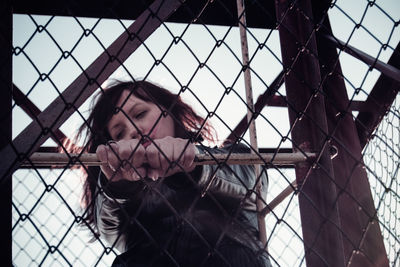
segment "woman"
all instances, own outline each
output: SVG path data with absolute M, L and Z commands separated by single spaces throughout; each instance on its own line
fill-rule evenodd
M 193 111 L 191 107 L 183 102 L 179 96 L 146 81 L 119 83 L 101 92 L 88 120 L 80 129 L 80 134 L 87 128 L 85 151 L 96 152 L 102 163 L 100 172 L 99 167 L 90 167 L 86 169 L 87 173 L 84 198 L 87 208 L 85 223 L 94 226 L 96 234 L 107 240 L 110 245 L 118 249 L 122 254 L 116 257 L 113 266 L 270 266 L 262 246 L 257 239 L 258 235 L 256 213 L 254 187 L 256 179 L 252 166 L 205 165 L 195 167 L 194 160 L 196 153 L 218 153 L 249 152 L 243 145 L 232 145 L 222 148 L 210 148 L 200 145 L 203 139 L 212 140 L 212 129 L 208 123 Z

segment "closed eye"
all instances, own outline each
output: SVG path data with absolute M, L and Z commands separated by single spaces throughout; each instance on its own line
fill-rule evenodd
M 122 139 L 124 136 L 124 131 L 120 131 L 115 134 L 115 138 L 117 141 Z
M 144 117 L 146 115 L 147 111 L 141 111 L 143 112 L 139 112 L 135 117 L 136 119 L 140 119 Z

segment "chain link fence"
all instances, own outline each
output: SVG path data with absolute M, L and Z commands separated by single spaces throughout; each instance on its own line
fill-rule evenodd
M 389 259 L 394 267 L 398 263 L 399 259 L 399 239 L 398 228 L 399 220 L 397 215 L 399 210 L 398 204 L 399 200 L 399 196 L 397 190 L 399 183 L 399 152 L 399 110 L 399 97 L 398 94 L 392 106 L 378 127 L 375 131 L 374 136 L 367 144 L 363 152 L 363 156 L 370 181 L 378 217 L 382 223 L 382 233 Z
M 12 265 L 19 266 L 109 266 L 120 252 L 102 238 L 93 237 L 93 229 L 83 222 L 87 211 L 82 202 L 83 172 L 72 165 L 85 165 L 79 157 L 69 156 L 65 165 L 50 168 L 28 161 L 34 152 L 58 152 L 68 140 L 73 143 L 78 127 L 87 120 L 94 95 L 110 85 L 113 80 L 149 80 L 179 95 L 212 124 L 217 133 L 216 141 L 200 143 L 203 147 L 221 146 L 228 141 L 254 147 L 251 136 L 257 134 L 255 156 L 268 152 L 272 159 L 262 159 L 261 172 L 266 171 L 267 195 L 258 211 L 265 220 L 265 246 L 272 266 L 398 266 L 400 261 L 400 203 L 399 188 L 400 147 L 399 52 L 400 30 L 400 8 L 396 1 L 245 1 L 244 12 L 238 12 L 236 1 L 156 1 L 140 1 L 130 8 L 125 1 L 106 2 L 92 6 L 87 2 L 80 4 L 70 1 L 52 6 L 32 6 L 15 3 L 12 24 L 12 108 L 4 115 L 2 135 L 6 138 L 6 120 L 12 115 L 12 140 L 7 140 L 1 151 L 1 181 L 12 179 Z M 281 164 L 277 160 L 283 153 L 301 153 L 303 161 Z M 246 90 L 251 87 L 255 105 L 246 101 Z M 245 114 L 250 111 L 248 117 L 255 121 L 256 131 L 252 133 Z M 225 165 L 214 158 L 217 169 Z M 84 141 L 80 140 L 75 145 L 82 146 Z M 243 62 L 242 54 L 249 54 Z

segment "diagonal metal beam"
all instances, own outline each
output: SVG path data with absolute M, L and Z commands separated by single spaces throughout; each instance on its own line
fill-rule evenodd
M 42 111 L 20 90 L 14 83 L 13 86 L 12 95 L 15 102 L 31 119 L 35 120 L 39 115 Z M 54 135 L 49 136 L 57 143 L 63 143 L 68 140 L 68 137 L 59 129 L 54 129 L 53 131 Z M 69 144 L 73 141 L 69 140 Z
M 184 0 L 157 0 L 150 5 L 126 31 L 122 34 L 75 80 L 71 84 L 60 96 L 56 99 L 29 125 L 7 146 L 0 153 L 0 181 L 3 182 L 7 176 L 17 169 L 20 165 L 22 161 L 28 157 L 46 140 L 53 129 L 58 129 L 71 115 L 75 109 L 71 107 L 78 108 L 132 53 L 141 45 L 143 41 L 153 33 L 177 8 L 181 6 Z
M 372 134 L 384 117 L 386 113 L 390 108 L 400 89 L 400 84 L 399 80 L 395 80 L 383 73 L 382 72 L 364 104 L 363 112 L 359 113 L 356 119 L 356 126 L 362 149 L 367 144 Z M 400 68 L 400 42 L 397 46 L 387 64 L 396 68 Z
M 399 82 L 400 82 L 400 69 L 388 63 L 388 64 L 385 63 L 350 45 L 338 39 L 332 35 L 325 35 L 324 37 L 331 43 L 335 45 L 338 48 L 353 56 L 358 59 L 362 61 L 366 64 L 378 70 L 387 76 Z

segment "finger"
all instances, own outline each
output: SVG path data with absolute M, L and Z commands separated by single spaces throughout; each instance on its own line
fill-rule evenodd
M 173 141 L 175 141 L 175 145 L 173 146 L 174 150 L 174 154 L 173 152 L 174 157 L 173 159 L 176 163 L 176 167 L 175 165 L 174 168 L 171 169 L 174 170 L 176 172 L 181 171 L 179 172 L 185 171 L 186 167 L 186 161 L 190 161 L 188 159 L 187 141 L 182 139 L 177 138 Z
M 96 149 L 96 154 L 99 160 L 102 164 L 103 165 L 105 165 L 106 164 L 108 160 L 107 159 L 107 153 L 104 145 L 99 145 Z
M 147 177 L 148 177 L 154 181 L 156 181 L 160 176 L 160 171 L 155 169 L 149 169 L 147 173 Z
M 108 158 L 106 148 L 107 147 L 103 145 L 99 145 L 96 150 L 96 154 L 98 158 L 102 163 L 101 163 L 100 167 L 107 179 L 111 179 L 109 178 L 113 177 L 114 172 L 110 167 L 108 163 Z
M 119 171 L 120 171 L 121 164 L 121 160 L 119 156 L 119 147 L 117 143 L 109 143 L 106 147 L 108 165 L 114 172 Z
M 194 163 L 194 161 L 196 153 L 196 149 L 194 144 L 190 143 L 186 148 L 184 152 L 183 166 L 185 171 L 189 172 L 193 170 L 195 166 Z
M 130 168 L 134 166 L 136 167 L 142 165 L 144 160 L 144 153 L 145 155 L 144 149 L 140 144 L 139 140 L 137 139 L 133 139 L 129 140 L 122 140 L 118 142 L 118 155 L 121 161 L 123 171 L 129 171 Z
M 159 147 L 158 149 L 153 143 L 146 148 L 146 156 L 147 162 L 152 169 L 159 169 L 161 168 L 160 155 Z
M 174 147 L 172 143 L 168 142 L 169 143 L 164 142 L 162 144 L 161 142 L 159 147 L 160 149 L 159 156 L 160 166 L 159 170 L 161 171 L 160 174 L 162 176 L 166 176 L 167 173 L 170 172 L 172 166 L 171 165 L 171 164 L 174 160 Z
M 129 144 L 129 148 L 131 152 L 130 155 L 129 161 L 132 165 L 134 167 L 139 167 L 143 165 L 146 161 L 146 151 L 144 147 L 140 144 L 139 140 L 135 139 L 134 140 L 130 140 Z
M 137 178 L 140 179 L 144 179 L 146 176 L 148 171 L 146 167 L 140 167 L 136 168 L 136 174 L 138 175 Z
M 146 173 L 147 171 L 145 167 L 137 167 L 139 168 L 132 167 L 131 169 L 130 167 L 129 174 L 127 180 L 133 181 L 137 181 L 145 178 L 146 177 Z
M 128 165 L 125 163 L 129 162 L 132 156 L 133 152 L 130 147 L 130 144 L 126 141 L 128 140 L 122 140 L 118 142 L 118 148 L 119 146 L 118 153 L 119 157 L 122 162 L 121 161 L 122 166 L 122 170 L 125 171 L 129 170 L 129 166 L 125 166 Z

